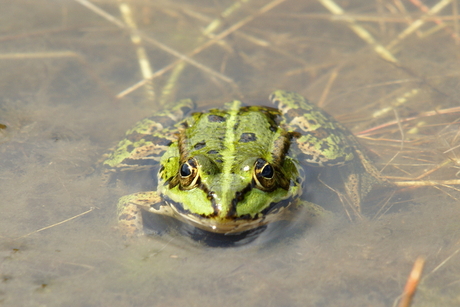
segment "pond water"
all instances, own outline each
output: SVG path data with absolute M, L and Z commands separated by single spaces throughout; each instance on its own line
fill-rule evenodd
M 153 79 L 155 97 L 143 86 L 127 93 L 123 91 L 142 80 L 134 44 L 120 14 L 119 1 L 47 0 L 0 0 L 0 212 L 0 304 L 9 306 L 392 306 L 401 294 L 416 257 L 426 258 L 425 268 L 413 306 L 458 306 L 460 302 L 460 194 L 458 189 L 459 97 L 458 26 L 454 19 L 456 1 L 449 3 L 435 16 L 428 17 L 414 33 L 399 35 L 423 13 L 409 1 L 281 1 L 161 1 L 134 0 L 128 2 L 155 73 L 168 68 Z M 172 231 L 161 236 L 145 236 L 126 242 L 116 230 L 116 199 L 140 188 L 121 181 L 117 187 L 106 187 L 99 168 L 104 156 L 134 123 L 178 99 L 192 97 L 201 107 L 215 107 L 236 98 L 249 103 L 264 104 L 274 89 L 294 90 L 317 103 L 359 136 L 388 180 L 401 183 L 391 200 L 366 211 L 361 219 L 349 219 L 339 201 L 334 219 L 303 229 L 289 229 L 281 237 L 269 233 L 244 246 L 214 248 Z M 175 70 L 179 76 L 169 94 L 161 94 L 171 75 L 168 65 L 177 62 L 178 53 L 187 55 L 183 71 Z M 208 38 L 202 34 L 208 25 L 221 17 L 221 22 Z M 339 4 L 348 15 L 347 19 L 331 13 Z M 234 3 L 242 4 L 232 12 L 225 10 Z M 439 1 L 424 1 L 428 10 Z M 381 52 L 383 46 L 392 53 Z

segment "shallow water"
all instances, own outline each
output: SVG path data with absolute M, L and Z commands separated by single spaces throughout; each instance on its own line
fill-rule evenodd
M 28 0 L 13 1 L 2 0 L 0 16 L 0 123 L 8 127 L 0 130 L 0 302 L 6 306 L 208 306 L 224 304 L 231 306 L 391 306 L 401 293 L 414 261 L 419 256 L 426 257 L 426 267 L 413 306 L 456 306 L 460 303 L 459 228 L 460 223 L 459 194 L 454 185 L 399 189 L 390 203 L 377 214 L 378 209 L 352 223 L 342 211 L 332 220 L 298 231 L 287 231 L 285 236 L 263 236 L 251 244 L 230 248 L 209 247 L 173 232 L 162 236 L 149 236 L 126 242 L 116 233 L 115 206 L 116 197 L 135 191 L 136 187 L 121 183 L 118 188 L 108 188 L 97 170 L 102 157 L 136 121 L 162 107 L 148 100 L 142 88 L 120 99 L 115 98 L 118 93 L 142 79 L 128 33 L 74 1 Z M 258 17 L 225 39 L 227 45 L 214 45 L 192 58 L 235 82 L 190 65 L 186 67 L 169 102 L 176 98 L 191 97 L 203 106 L 216 106 L 235 98 L 262 105 L 270 92 L 277 88 L 298 91 L 323 107 L 356 133 L 399 119 L 400 123 L 385 126 L 365 135 L 362 141 L 372 152 L 384 174 L 399 182 L 402 177 L 414 179 L 431 169 L 435 171 L 420 179 L 445 180 L 457 178 L 458 115 L 441 111 L 458 106 L 458 49 L 449 32 L 441 30 L 425 37 L 433 23 L 424 26 L 418 34 L 411 35 L 395 49 L 398 65 L 386 63 L 344 24 L 336 20 L 316 1 L 286 1 L 267 13 L 256 13 L 267 2 L 254 0 L 230 17 L 216 34 L 248 16 Z M 131 5 L 142 32 L 186 54 L 204 42 L 199 31 L 233 2 L 201 1 L 197 3 L 162 1 L 132 1 Z M 393 1 L 383 1 L 386 23 L 358 21 L 380 41 L 388 43 L 406 27 L 406 19 L 387 11 L 393 8 Z M 359 16 L 377 16 L 376 4 L 365 1 L 349 1 L 345 9 Z M 145 44 L 156 72 L 176 59 L 154 46 Z M 119 19 L 117 1 L 93 1 L 103 9 Z M 167 79 L 166 75 L 154 79 L 158 97 Z M 396 108 L 380 116 L 371 117 L 376 112 L 392 105 Z M 406 9 L 416 17 L 417 9 L 406 3 Z M 446 7 L 442 14 L 452 15 L 452 7 Z M 431 8 L 437 1 L 424 1 Z M 402 121 L 416 115 L 418 120 Z

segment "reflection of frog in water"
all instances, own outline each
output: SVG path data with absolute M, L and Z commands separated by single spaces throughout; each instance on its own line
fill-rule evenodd
M 142 229 L 141 210 L 171 216 L 199 228 L 215 233 L 237 233 L 256 228 L 276 220 L 285 219 L 289 212 L 299 207 L 307 208 L 313 216 L 325 211 L 313 203 L 300 199 L 304 185 L 308 190 L 308 184 L 305 180 L 301 165 L 320 167 L 336 166 L 347 198 L 359 212 L 362 200 L 375 184 L 381 184 L 385 182 L 366 156 L 354 136 L 333 118 L 301 96 L 295 93 L 278 90 L 269 97 L 274 107 L 245 106 L 239 101 L 229 102 L 224 110 L 213 109 L 202 113 L 193 113 L 188 117 L 184 117 L 195 107 L 191 100 L 182 100 L 173 108 L 141 121 L 132 129 L 128 131 L 126 137 L 104 163 L 111 171 L 124 171 L 150 168 L 159 164 L 157 191 L 141 192 L 122 197 L 118 205 L 118 218 L 121 227 L 128 233 L 135 233 Z

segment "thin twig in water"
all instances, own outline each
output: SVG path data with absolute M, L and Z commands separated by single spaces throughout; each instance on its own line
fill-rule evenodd
M 16 238 L 16 239 L 20 239 L 42 231 L 48 229 L 62 224 L 70 221 L 77 218 L 87 214 L 96 209 L 95 207 L 91 207 L 90 209 L 86 211 L 76 215 L 72 217 L 62 221 L 45 227 L 29 233 L 22 236 Z
M 353 18 L 349 17 L 345 18 L 344 14 L 344 10 L 337 4 L 332 0 L 318 0 L 322 5 L 335 15 L 343 16 L 343 19 L 347 24 L 350 29 L 368 44 L 372 46 L 374 50 L 380 57 L 389 62 L 394 63 L 398 63 L 398 61 L 390 51 L 381 44 L 365 29 L 358 24 Z
M 455 30 L 455 24 L 458 20 L 454 19 L 454 29 L 450 28 L 448 24 L 447 24 L 441 19 L 437 16 L 436 15 L 432 21 L 438 25 L 432 29 L 427 32 L 431 32 L 437 29 L 443 29 L 447 32 L 451 34 L 457 44 L 460 42 L 458 34 L 458 31 Z M 423 12 L 427 13 L 431 10 L 419 0 L 409 0 Z M 455 9 L 456 11 L 456 0 L 452 1 L 453 5 L 453 15 L 457 15 Z M 428 35 L 425 33 L 421 36 L 424 37 Z
M 399 181 L 393 182 L 396 186 L 403 187 L 411 186 L 416 187 L 428 186 L 445 185 L 460 185 L 460 179 L 453 179 L 451 180 L 435 180 L 415 181 Z
M 331 73 L 331 74 L 326 85 L 320 98 L 318 102 L 318 106 L 321 107 L 323 107 L 331 88 L 334 82 L 338 75 L 338 70 L 339 72 L 340 67 L 336 67 Z
M 145 41 L 174 56 L 181 60 L 185 61 L 191 65 L 196 67 L 201 70 L 205 71 L 207 73 L 224 81 L 233 85 L 235 84 L 232 79 L 202 64 L 179 52 L 151 37 L 145 35 L 141 32 L 138 32 L 139 36 Z M 86 0 L 73 0 L 87 7 L 97 14 L 114 24 L 120 28 L 125 29 L 129 29 L 123 22 L 109 14 L 105 12 L 90 2 Z M 144 85 L 147 81 L 143 80 L 142 85 Z M 156 74 L 152 74 L 152 78 L 154 78 Z
M 424 280 L 437 271 L 449 261 L 453 257 L 460 251 L 460 249 L 457 249 L 437 266 L 428 274 L 424 277 Z
M 398 126 L 399 132 L 400 130 L 401 138 L 400 151 L 403 151 L 404 147 L 404 143 L 405 137 L 404 130 L 401 124 L 401 121 L 398 113 L 396 109 L 393 109 L 396 119 L 396 121 Z
M 419 114 L 416 116 L 412 117 L 408 117 L 400 120 L 401 123 L 410 121 L 424 117 L 428 117 L 443 114 L 448 114 L 460 112 L 460 107 L 453 107 L 453 108 L 437 110 L 424 112 Z M 391 126 L 399 123 L 397 122 L 399 121 L 391 121 L 389 122 L 360 132 L 356 134 L 359 135 L 365 135 L 373 131 L 381 129 L 385 127 Z
M 132 15 L 131 7 L 125 2 L 120 2 L 119 7 L 120 11 L 125 22 L 130 31 L 130 35 L 132 43 L 136 46 L 136 52 L 142 76 L 144 80 L 148 80 L 145 85 L 146 93 L 147 98 L 152 102 L 154 101 L 155 95 L 152 78 L 153 73 L 151 64 L 148 57 L 138 30 L 137 25 Z
M 393 48 L 408 36 L 418 29 L 425 23 L 424 19 L 420 18 L 415 21 L 410 25 L 403 31 L 392 41 L 385 47 L 389 50 Z M 440 12 L 443 8 L 449 4 L 453 0 L 442 0 L 439 2 L 430 9 L 426 14 L 427 15 L 434 15 Z
M 345 197 L 344 198 L 342 193 L 333 188 L 318 177 L 318 181 L 322 183 L 325 186 L 336 194 L 340 201 L 350 221 L 354 220 L 351 215 L 347 207 L 351 207 L 353 211 L 355 217 L 359 218 L 362 221 L 363 217 L 356 207 L 350 204 L 346 198 Z
M 404 289 L 401 300 L 398 307 L 410 307 L 411 303 L 417 289 L 418 284 L 419 284 L 424 265 L 425 261 L 424 257 L 418 257 L 415 261 Z
M 227 29 L 218 34 L 208 41 L 202 45 L 196 48 L 187 56 L 183 55 L 189 59 L 193 56 L 208 48 L 239 29 L 257 17 L 268 12 L 270 10 L 288 0 L 274 0 L 261 8 L 253 14 L 244 18 L 238 22 L 234 24 Z M 186 61 L 185 58 L 181 58 L 180 56 L 177 56 L 179 59 L 161 69 L 153 74 L 151 78 L 155 78 L 163 74 L 176 66 L 182 60 Z M 121 92 L 115 97 L 120 98 L 126 95 L 140 87 L 144 85 L 146 81 L 142 80 Z M 234 88 L 238 88 L 232 79 L 225 80 L 230 83 Z M 145 41 L 147 41 L 152 38 L 143 37 Z M 87 1 L 85 0 L 74 0 L 77 1 Z M 188 60 L 187 62 L 191 64 Z

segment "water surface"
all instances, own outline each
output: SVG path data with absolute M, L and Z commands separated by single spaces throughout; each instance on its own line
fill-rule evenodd
M 118 188 L 106 188 L 98 169 L 102 157 L 136 121 L 160 109 L 161 90 L 169 77 L 169 72 L 154 79 L 157 100 L 151 100 L 143 87 L 119 99 L 117 94 L 141 80 L 135 49 L 127 32 L 75 1 L 27 0 L 2 0 L 0 18 L 0 124 L 7 126 L 0 130 L 0 278 L 0 302 L 6 306 L 210 306 L 391 306 L 401 293 L 413 263 L 418 256 L 426 257 L 426 269 L 413 306 L 456 306 L 460 303 L 459 230 L 460 221 L 458 191 L 454 185 L 399 189 L 389 204 L 368 211 L 362 220 L 350 221 L 344 211 L 338 211 L 334 220 L 271 240 L 264 238 L 243 246 L 228 248 L 209 247 L 173 232 L 160 237 L 150 236 L 127 242 L 116 232 L 115 205 L 117 197 L 135 191 L 136 187 L 121 182 Z M 191 97 L 201 106 L 218 106 L 236 97 L 250 103 L 264 104 L 270 92 L 278 88 L 297 91 L 323 107 L 357 134 L 364 131 L 362 141 L 370 150 L 383 174 L 394 180 L 449 180 L 458 178 L 458 115 L 449 109 L 458 106 L 458 48 L 449 30 L 429 31 L 436 25 L 431 21 L 391 49 L 398 63 L 389 63 L 318 2 L 289 0 L 266 12 L 260 10 L 268 2 L 253 0 L 227 18 L 215 32 L 220 33 L 250 16 L 255 18 L 226 37 L 223 43 L 213 45 L 193 56 L 191 51 L 207 42 L 200 32 L 230 5 L 232 1 L 139 1 L 130 1 L 138 25 L 144 36 L 154 38 L 206 67 L 187 64 L 166 104 L 180 98 Z M 384 46 L 408 26 L 407 20 L 390 1 L 371 2 L 354 0 L 347 2 L 346 10 Z M 146 41 L 145 46 L 155 72 L 174 62 L 177 57 Z M 93 1 L 106 13 L 121 20 L 117 1 Z M 415 6 L 408 3 L 406 9 L 414 19 L 421 14 Z M 449 5 L 441 13 L 447 16 L 453 14 Z M 424 1 L 431 8 L 437 1 Z

